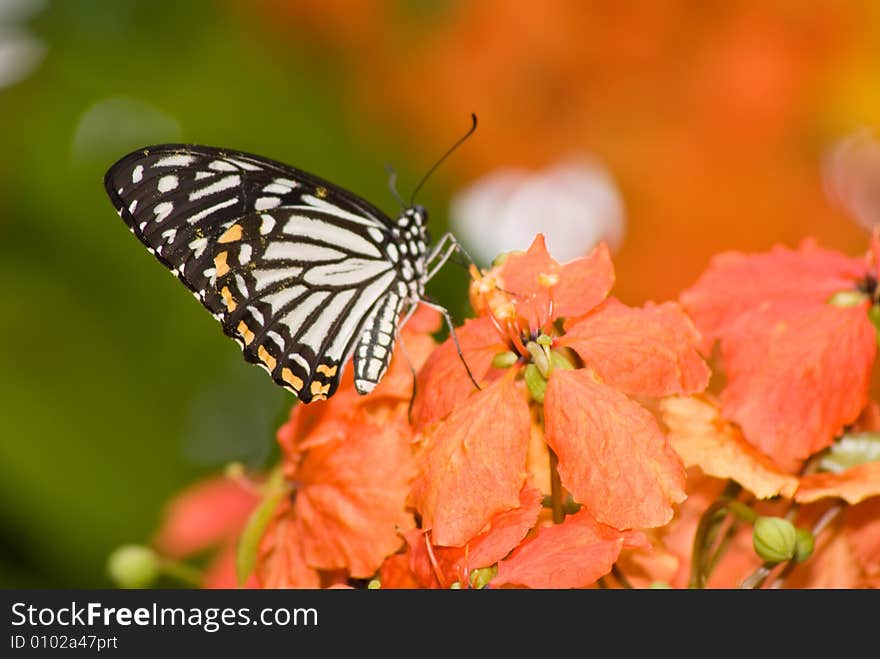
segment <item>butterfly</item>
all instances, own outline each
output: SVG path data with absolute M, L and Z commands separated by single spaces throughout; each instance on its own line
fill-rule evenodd
M 146 249 L 183 282 L 222 325 L 223 332 L 238 342 L 247 361 L 263 367 L 277 384 L 294 393 L 304 403 L 326 399 L 335 393 L 349 358 L 353 363 L 355 389 L 363 395 L 372 391 L 387 371 L 400 327 L 422 302 L 437 307 L 453 329 L 447 312 L 425 298 L 425 285 L 455 251 L 463 251 L 452 233 L 430 246 L 426 209 L 410 202 L 395 220 L 353 193 L 314 175 L 265 157 L 234 150 L 190 144 L 163 144 L 139 149 L 121 158 L 107 170 L 104 186 L 117 212 Z M 476 127 L 476 116 L 471 129 L 427 174 L 431 173 Z

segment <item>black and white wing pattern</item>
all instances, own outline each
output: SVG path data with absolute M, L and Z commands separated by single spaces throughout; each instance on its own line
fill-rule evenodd
M 317 177 L 284 164 L 250 154 L 206 146 L 171 144 L 143 148 L 120 159 L 106 174 L 105 187 L 120 216 L 156 258 L 174 273 L 222 324 L 223 331 L 241 345 L 245 358 L 269 371 L 274 381 L 307 402 L 331 396 L 338 386 L 345 363 L 354 353 L 355 383 L 361 394 L 370 391 L 384 374 L 390 360 L 400 312 L 405 304 L 415 302 L 422 291 L 426 247 L 419 214 L 414 214 L 419 227 L 408 227 L 411 211 L 395 221 L 359 197 Z

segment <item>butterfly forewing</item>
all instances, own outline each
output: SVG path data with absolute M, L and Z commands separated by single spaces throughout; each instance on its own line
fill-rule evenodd
M 104 180 L 107 191 L 125 222 L 155 256 L 181 279 L 222 324 L 225 332 L 241 344 L 245 358 L 264 367 L 277 383 L 292 391 L 305 402 L 330 396 L 338 386 L 343 366 L 369 322 L 368 335 L 378 335 L 380 326 L 387 330 L 389 293 L 400 289 L 398 264 L 387 256 L 393 222 L 368 202 L 317 177 L 282 164 L 245 153 L 199 146 L 165 145 L 133 152 L 111 167 Z M 370 375 L 384 373 L 390 355 L 370 347 Z M 397 297 L 392 307 L 399 313 L 400 303 Z

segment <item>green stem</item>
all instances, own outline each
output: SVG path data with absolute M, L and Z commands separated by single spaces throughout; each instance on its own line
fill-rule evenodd
M 172 559 L 166 558 L 162 558 L 159 565 L 161 573 L 176 580 L 190 588 L 201 588 L 203 580 L 203 573 L 198 569 L 186 563 Z

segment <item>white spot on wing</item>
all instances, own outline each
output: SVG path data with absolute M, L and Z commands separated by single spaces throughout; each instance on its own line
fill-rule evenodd
M 391 264 L 384 261 L 351 258 L 339 263 L 315 266 L 307 270 L 304 276 L 305 282 L 318 286 L 353 286 L 377 276 L 391 268 Z
M 254 205 L 255 209 L 259 211 L 266 210 L 277 207 L 281 204 L 281 200 L 279 197 L 271 196 L 267 196 L 265 197 L 261 197 L 257 199 Z
M 292 188 L 288 186 L 275 182 L 273 182 L 263 187 L 263 192 L 269 194 L 286 194 L 291 192 Z
M 178 184 L 178 179 L 177 175 L 167 175 L 160 178 L 158 182 L 157 187 L 158 191 L 163 193 L 168 192 L 177 188 Z
M 133 183 L 137 183 L 141 181 L 143 177 L 144 166 L 139 164 L 133 169 L 131 178 Z
M 219 180 L 200 189 L 193 191 L 189 196 L 189 200 L 193 201 L 209 195 L 215 194 L 222 191 L 239 186 L 241 182 L 240 176 L 236 174 L 222 178 Z
M 234 164 L 243 169 L 251 171 L 261 171 L 262 167 L 252 163 L 242 160 L 234 158 L 226 158 L 229 162 Z
M 250 261 L 252 254 L 252 248 L 250 244 L 245 243 L 240 246 L 238 261 L 241 265 L 245 265 Z
M 274 217 L 267 214 L 261 215 L 262 220 L 260 230 L 261 235 L 266 235 L 271 232 L 275 225 L 276 221 Z
M 173 155 L 164 157 L 154 163 L 152 167 L 158 167 L 177 166 L 184 167 L 190 165 L 195 160 L 195 156 L 184 154 L 175 154 Z
M 287 268 L 269 269 L 261 269 L 255 270 L 252 272 L 256 282 L 255 286 L 257 291 L 263 290 L 269 286 L 280 281 L 300 275 L 303 268 L 293 267 L 285 267 Z
M 236 166 L 231 163 L 227 162 L 223 160 L 215 160 L 208 164 L 209 169 L 217 171 L 237 171 Z
M 265 296 L 260 301 L 270 305 L 272 314 L 276 314 L 285 306 L 307 291 L 306 287 L 300 285 L 296 285 Z
M 137 206 L 138 201 L 135 198 L 130 204 L 128 208 L 129 213 L 134 213 Z
M 344 258 L 346 254 L 330 247 L 325 247 L 308 243 L 282 242 L 273 242 L 269 244 L 264 253 L 265 259 L 276 260 L 285 259 L 297 261 L 329 261 Z
M 353 289 L 338 293 L 327 303 L 323 305 L 318 316 L 303 336 L 299 339 L 301 343 L 311 346 L 316 353 L 330 334 L 334 323 L 357 292 Z
M 161 222 L 167 218 L 173 211 L 174 206 L 172 202 L 166 202 L 162 202 L 156 205 L 154 209 L 156 223 Z
M 238 200 L 235 196 L 222 202 L 220 202 L 193 215 L 186 220 L 190 224 L 195 224 L 204 218 L 223 208 L 236 204 Z
M 368 240 L 351 230 L 328 222 L 299 215 L 292 215 L 282 230 L 286 235 L 307 237 L 324 242 L 361 255 L 365 257 L 372 257 L 381 258 L 381 254 L 378 248 Z
M 328 291 L 317 291 L 308 296 L 299 304 L 288 313 L 280 319 L 281 323 L 287 326 L 291 336 L 295 335 L 300 328 L 312 312 L 318 308 L 330 294 Z
M 310 195 L 303 195 L 302 200 L 306 202 L 309 206 L 295 206 L 292 208 L 305 209 L 317 209 L 327 214 L 354 222 L 358 224 L 376 226 L 381 226 L 381 221 L 370 215 L 359 215 L 346 211 L 335 205 L 317 197 Z
M 208 239 L 203 237 L 204 238 L 198 238 L 189 243 L 188 247 L 194 251 L 193 256 L 198 259 L 202 254 L 206 248 L 208 244 Z
M 384 234 L 378 229 L 374 227 L 369 227 L 368 232 L 371 238 L 377 243 L 381 244 L 384 240 Z

